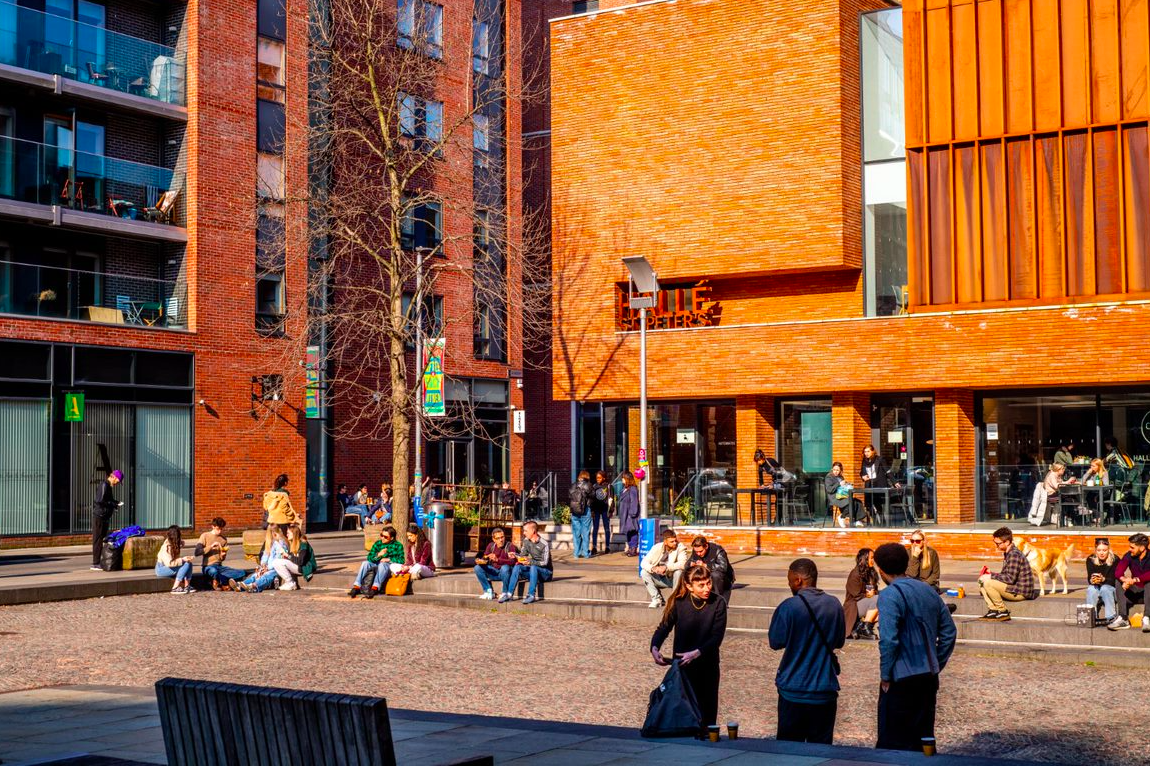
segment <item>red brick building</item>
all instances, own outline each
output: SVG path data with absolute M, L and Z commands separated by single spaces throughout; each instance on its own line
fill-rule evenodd
M 1109 521 L 1140 516 L 1150 455 L 1150 351 L 1144 342 L 1148 161 L 1146 140 L 1148 31 L 1141 3 L 1118 15 L 1110 4 L 1004 2 L 907 2 L 902 9 L 867 0 L 842 0 L 786 6 L 678 0 L 635 4 L 551 23 L 555 397 L 581 404 L 575 433 L 583 466 L 615 470 L 638 465 L 638 318 L 626 305 L 624 255 L 646 255 L 662 287 L 648 337 L 653 508 L 667 512 L 676 498 L 689 497 L 710 523 L 747 522 L 747 496 L 733 515 L 734 490 L 759 486 L 752 454 L 759 447 L 799 477 L 787 519 L 800 524 L 821 523 L 827 507 L 822 478 L 835 460 L 858 485 L 862 447 L 873 443 L 905 491 L 888 522 L 960 524 L 1025 517 L 1034 487 L 1062 444 L 1073 441 L 1075 458 L 1109 457 L 1114 487 L 1104 499 Z M 1132 456 L 1135 469 L 1115 469 L 1118 454 Z
M 289 236 L 272 250 L 257 234 L 282 226 L 282 188 L 307 172 L 307 153 L 292 150 L 285 126 L 306 122 L 306 3 L 123 2 L 91 0 L 0 3 L 0 537 L 5 547 L 82 536 L 89 530 L 92 495 L 109 470 L 123 470 L 122 509 L 112 525 L 203 527 L 217 514 L 241 528 L 260 521 L 260 497 L 280 471 L 289 473 L 301 507 L 304 485 L 303 376 L 283 371 L 284 340 L 300 327 L 284 321 L 286 296 L 303 294 L 306 276 L 306 244 Z M 65 421 L 65 402 L 70 393 L 84 394 L 83 419 Z

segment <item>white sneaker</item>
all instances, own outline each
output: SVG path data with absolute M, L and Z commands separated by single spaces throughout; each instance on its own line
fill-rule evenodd
M 662 598 L 657 596 L 649 603 L 649 608 L 655 609 L 663 607 L 665 604 Z
M 848 524 L 847 520 L 843 517 L 840 516 L 838 519 L 838 526 L 841 528 L 847 528 Z
M 864 523 L 861 521 L 855 521 L 855 526 L 860 528 L 864 527 Z
M 278 589 L 282 591 L 290 591 L 297 590 L 297 585 L 293 582 L 285 582 L 284 584 L 280 585 Z
M 494 594 L 492 590 L 486 590 L 478 597 L 482 600 L 494 600 Z

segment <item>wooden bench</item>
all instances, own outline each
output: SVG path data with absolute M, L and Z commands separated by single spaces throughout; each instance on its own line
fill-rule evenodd
M 122 549 L 122 566 L 123 570 L 144 569 L 150 569 L 155 567 L 159 550 L 166 540 L 163 536 L 139 536 L 127 538 Z
M 233 764 L 263 764 L 267 766 L 291 766 L 299 763 L 394 766 L 396 761 L 387 708 L 384 698 L 312 692 L 164 677 L 155 686 L 168 764 L 183 766 L 229 766 Z M 452 766 L 494 766 L 492 755 L 453 762 Z

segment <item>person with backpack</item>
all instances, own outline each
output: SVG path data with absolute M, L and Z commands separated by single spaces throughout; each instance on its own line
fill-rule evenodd
M 792 561 L 787 574 L 788 585 L 793 595 L 778 606 L 770 622 L 768 639 L 771 650 L 785 650 L 776 675 L 778 695 L 777 740 L 832 744 L 837 712 L 839 661 L 833 651 L 844 646 L 845 624 L 842 607 L 838 599 L 817 588 L 818 572 L 815 562 L 805 557 Z
M 613 502 L 612 490 L 606 475 L 603 471 L 597 471 L 589 502 L 592 519 L 592 530 L 590 538 L 590 555 L 595 556 L 598 552 L 597 545 L 599 534 L 600 524 L 603 528 L 603 553 L 609 553 L 611 533 L 610 515 Z
M 289 481 L 289 476 L 285 473 L 277 476 L 274 483 L 274 488 L 263 495 L 264 522 L 262 528 L 266 529 L 273 524 L 282 527 L 294 523 L 302 525 L 303 521 L 302 516 L 296 512 L 291 503 L 289 492 L 286 488 Z
M 591 524 L 591 517 L 590 504 L 593 490 L 589 473 L 584 470 L 579 473 L 576 481 L 569 490 L 569 502 L 573 541 L 574 558 L 589 558 L 589 540 Z
M 887 586 L 878 596 L 879 621 L 880 689 L 878 707 L 878 736 L 876 748 L 915 751 L 921 750 L 923 738 L 934 738 L 939 675 L 946 665 L 955 647 L 957 631 L 950 612 L 938 593 L 925 583 L 906 576 L 910 553 L 899 543 L 885 543 L 874 551 L 874 562 L 880 576 Z
M 173 525 L 168 528 L 165 540 L 157 553 L 155 573 L 158 578 L 174 578 L 174 584 L 170 592 L 175 595 L 192 593 L 196 590 L 191 587 L 190 580 L 194 558 L 190 556 L 181 556 L 183 543 L 180 529 L 178 525 Z
M 91 569 L 95 571 L 103 571 L 100 565 L 103 543 L 108 533 L 110 519 L 123 504 L 114 498 L 113 488 L 123 480 L 123 473 L 118 469 L 110 472 L 98 489 L 91 516 L 92 536 L 92 562 Z
M 298 525 L 292 524 L 287 527 L 286 532 L 287 551 L 285 556 L 273 562 L 272 566 L 277 576 L 281 581 L 280 590 L 289 591 L 299 589 L 299 577 L 310 580 L 316 569 L 316 562 L 313 549 L 308 542 L 306 536 Z

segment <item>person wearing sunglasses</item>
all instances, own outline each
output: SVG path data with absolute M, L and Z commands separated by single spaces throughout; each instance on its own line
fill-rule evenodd
M 918 529 L 910 534 L 909 561 L 906 573 L 907 577 L 921 581 L 933 588 L 937 592 L 941 592 L 940 584 L 941 574 L 939 559 L 937 552 L 926 544 L 924 531 Z

